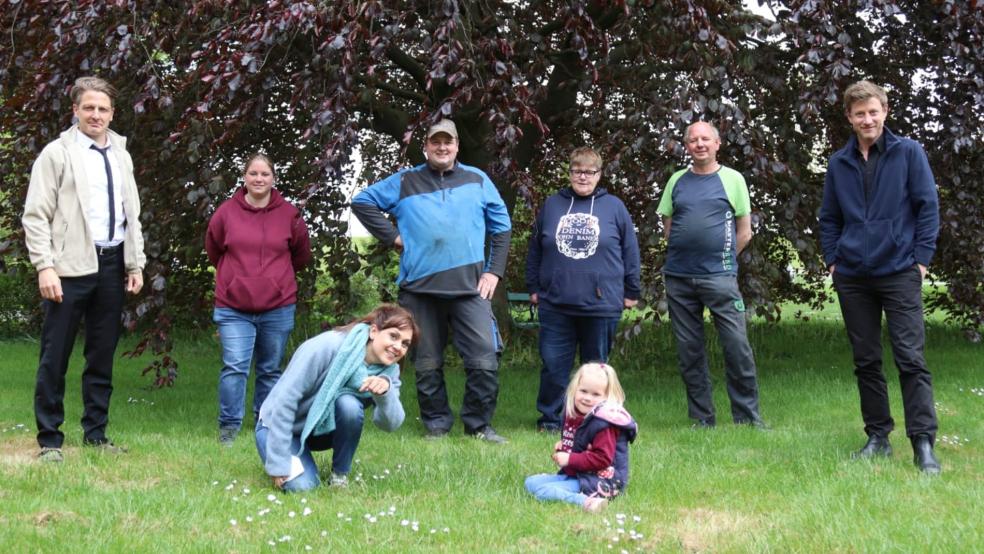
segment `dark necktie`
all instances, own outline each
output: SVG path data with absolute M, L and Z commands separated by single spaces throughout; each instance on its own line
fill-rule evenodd
M 104 162 L 108 188 L 109 220 L 109 224 L 108 241 L 112 241 L 114 237 L 115 227 L 115 208 L 114 187 L 110 162 L 108 158 L 107 152 L 110 147 L 100 148 L 94 144 L 89 147 L 102 155 Z

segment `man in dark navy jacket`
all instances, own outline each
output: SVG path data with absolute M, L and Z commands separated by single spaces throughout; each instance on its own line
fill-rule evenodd
M 932 452 L 937 426 L 931 378 L 923 354 L 925 338 L 921 286 L 935 250 L 939 224 L 937 191 L 926 154 L 917 142 L 894 134 L 883 125 L 888 112 L 887 94 L 882 88 L 865 80 L 851 85 L 844 93 L 845 114 L 855 133 L 844 148 L 831 155 L 826 176 L 820 219 L 822 250 L 836 290 L 852 347 L 867 441 L 856 457 L 890 456 L 892 452 L 888 436 L 895 426 L 890 411 L 886 380 L 882 369 L 881 322 L 883 311 L 887 321 L 895 361 L 900 376 L 907 434 L 913 445 L 915 464 L 925 473 L 938 474 L 942 468 Z

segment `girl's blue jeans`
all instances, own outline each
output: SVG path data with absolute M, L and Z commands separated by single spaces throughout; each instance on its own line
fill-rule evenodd
M 333 450 L 332 459 L 332 472 L 343 476 L 350 472 L 355 453 L 361 438 L 365 406 L 362 400 L 352 394 L 342 394 L 335 400 L 335 412 L 336 430 L 326 435 L 312 435 L 306 440 L 304 448 L 298 456 L 304 469 L 303 473 L 284 484 L 283 490 L 287 492 L 295 492 L 313 489 L 321 483 L 317 465 L 312 454 L 313 451 Z M 257 423 L 255 435 L 256 446 L 262 461 L 266 462 L 266 444 L 269 430 L 261 421 Z M 300 450 L 300 435 L 294 435 L 291 444 L 291 453 Z
M 557 500 L 583 506 L 588 496 L 580 492 L 580 487 L 577 478 L 559 474 L 539 474 L 528 477 L 525 481 L 525 487 L 537 500 L 544 501 Z

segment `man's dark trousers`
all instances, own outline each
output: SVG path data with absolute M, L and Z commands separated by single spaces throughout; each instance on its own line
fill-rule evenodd
M 496 408 L 498 392 L 498 357 L 502 350 L 502 344 L 491 308 L 490 301 L 477 295 L 449 298 L 400 291 L 399 304 L 411 312 L 420 329 L 420 336 L 412 355 L 416 373 L 416 385 L 421 419 L 428 431 L 447 432 L 453 426 L 453 416 L 448 399 L 443 370 L 444 352 L 449 336 L 449 326 L 452 333 L 451 338 L 462 359 L 466 375 L 465 390 L 460 415 L 466 433 L 475 433 L 491 423 Z
M 112 371 L 115 352 L 121 329 L 121 314 L 124 301 L 124 256 L 122 243 L 116 247 L 104 248 L 98 256 L 99 268 L 97 273 L 85 276 L 61 278 L 63 302 L 44 301 L 45 318 L 42 330 L 40 355 L 35 394 L 35 413 L 38 432 L 37 439 L 40 446 L 61 448 L 65 434 L 59 429 L 64 420 L 64 407 L 65 379 L 80 320 L 85 320 L 84 358 L 85 365 L 82 377 L 83 416 L 81 420 L 84 442 L 97 443 L 106 441 L 105 433 L 112 390 Z
M 923 354 L 925 339 L 922 298 L 922 276 L 917 265 L 894 275 L 879 277 L 854 277 L 842 275 L 834 271 L 833 282 L 837 292 L 847 332 L 852 346 L 865 430 L 868 435 L 879 435 L 885 437 L 895 428 L 891 415 L 886 381 L 882 368 L 881 324 L 883 310 L 887 322 L 895 363 L 898 367 L 905 415 L 906 433 L 909 438 L 919 434 L 928 434 L 933 441 L 937 430 L 937 419 L 934 405 L 931 375 L 927 368 Z

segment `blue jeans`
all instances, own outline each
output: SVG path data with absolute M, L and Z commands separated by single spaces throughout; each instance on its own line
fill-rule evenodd
M 313 435 L 308 437 L 303 450 L 299 456 L 304 470 L 302 474 L 285 483 L 282 489 L 286 492 L 297 492 L 313 489 L 320 484 L 318 469 L 312 454 L 313 451 L 333 450 L 332 463 L 332 472 L 343 476 L 350 472 L 355 453 L 360 442 L 366 405 L 362 400 L 352 394 L 342 394 L 335 401 L 336 430 L 326 435 Z M 256 447 L 262 462 L 266 462 L 266 445 L 269 429 L 260 421 L 256 425 L 255 436 Z M 294 435 L 290 447 L 292 453 L 296 453 L 300 448 L 300 435 Z
M 559 429 L 562 423 L 562 415 L 565 399 L 565 394 L 574 360 L 575 354 L 579 349 L 581 363 L 596 361 L 607 362 L 609 353 L 614 342 L 619 318 L 613 317 L 570 316 L 541 307 L 538 311 L 540 327 L 539 332 L 539 350 L 543 364 L 541 372 L 537 408 L 541 415 L 538 421 L 538 425 Z
M 219 379 L 219 413 L 218 422 L 220 428 L 240 428 L 244 417 L 244 405 L 250 366 L 255 361 L 256 373 L 253 404 L 254 420 L 263 402 L 281 375 L 281 365 L 287 341 L 294 326 L 295 305 L 291 304 L 261 313 L 248 313 L 229 308 L 215 307 L 213 321 L 217 324 L 222 351 L 223 366 Z
M 580 492 L 580 487 L 577 478 L 559 474 L 539 474 L 528 477 L 525 481 L 525 487 L 538 501 L 546 501 L 557 500 L 583 506 L 588 496 Z

